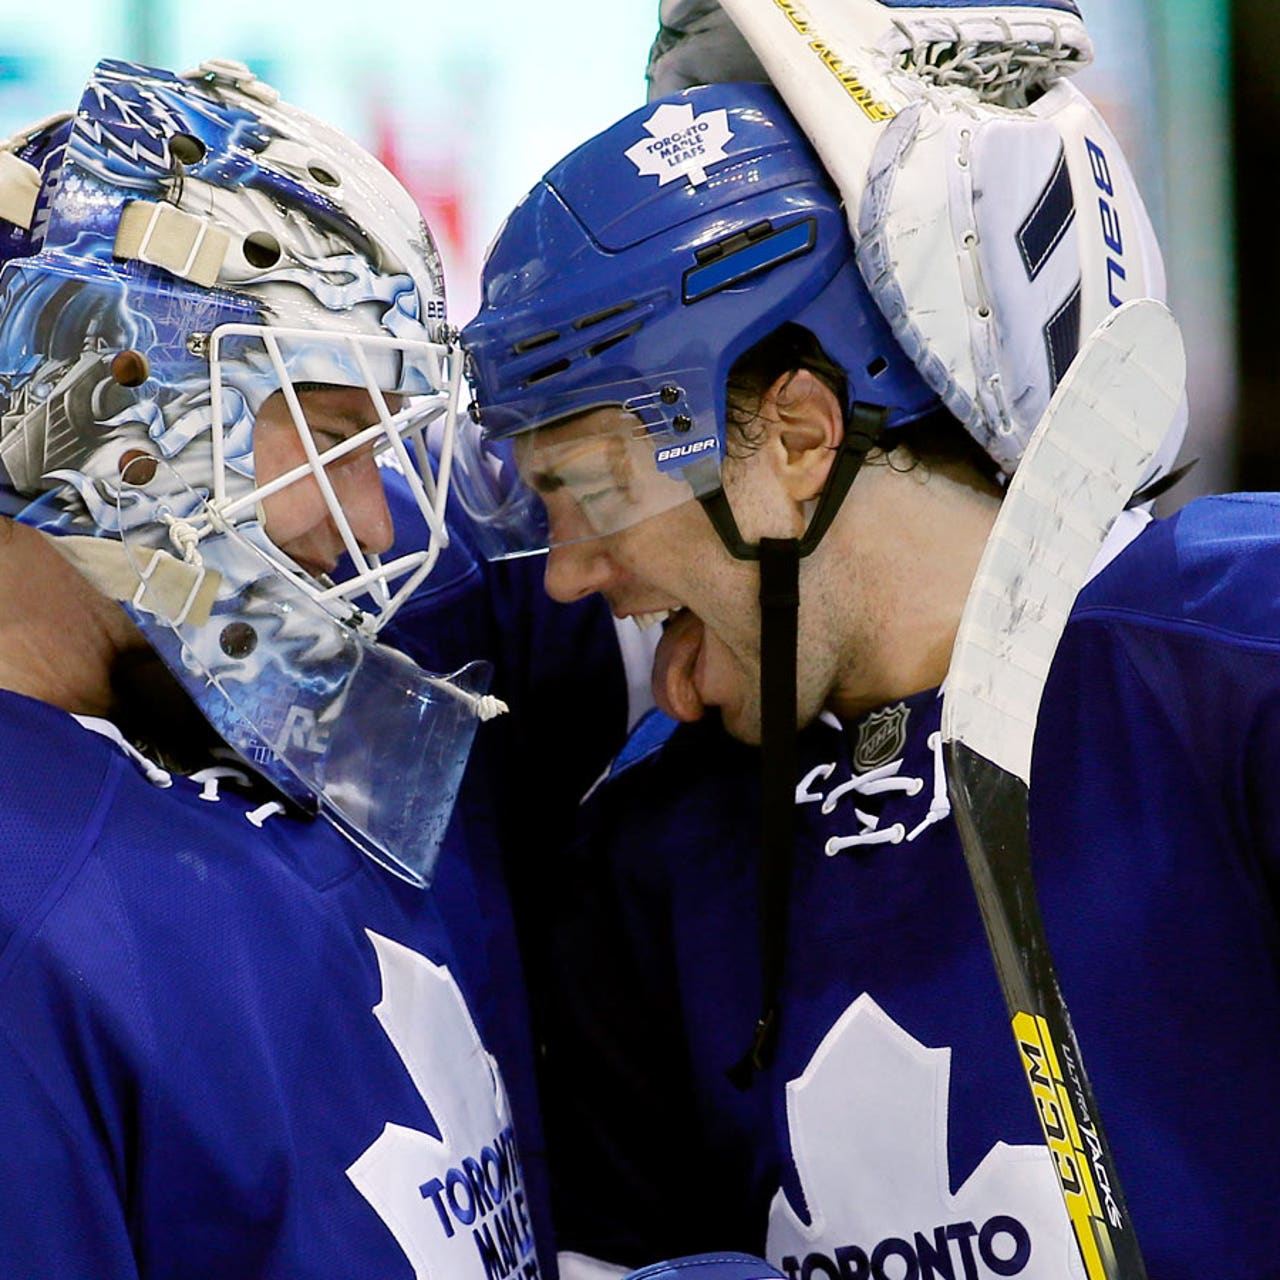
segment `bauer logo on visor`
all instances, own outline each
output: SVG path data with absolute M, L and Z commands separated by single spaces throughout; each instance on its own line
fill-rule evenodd
M 644 126 L 651 136 L 630 147 L 625 154 L 636 165 L 640 176 L 656 176 L 660 187 L 685 176 L 695 186 L 706 180 L 708 166 L 728 158 L 724 148 L 735 136 L 729 127 L 726 109 L 719 109 L 696 115 L 692 104 L 668 104 L 658 108 Z
M 692 458 L 708 451 L 717 449 L 718 443 L 714 436 L 663 448 L 656 450 L 654 457 L 659 470 L 665 472 L 674 465 L 680 465 Z

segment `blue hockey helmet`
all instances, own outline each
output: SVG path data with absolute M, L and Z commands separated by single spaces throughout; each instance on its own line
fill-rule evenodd
M 688 89 L 640 109 L 578 148 L 546 175 L 512 212 L 486 258 L 479 313 L 462 331 L 482 437 L 460 441 L 465 475 L 458 480 L 457 495 L 492 532 L 495 554 L 541 549 L 549 539 L 544 512 L 514 474 L 580 472 L 592 506 L 583 536 L 605 533 L 717 488 L 726 445 L 726 385 L 733 363 L 753 345 L 788 322 L 806 328 L 847 376 L 849 401 L 884 407 L 888 426 L 902 425 L 937 407 L 938 401 L 892 335 L 859 275 L 839 193 L 775 91 L 761 84 L 719 84 Z M 596 441 L 600 466 L 582 465 L 583 440 L 567 441 L 550 459 L 534 431 L 607 406 L 622 410 Z M 600 478 L 628 454 L 658 476 L 625 499 L 599 493 Z
M 480 664 L 446 678 L 423 672 L 371 639 L 431 568 L 447 538 L 443 512 L 462 376 L 446 330 L 440 257 L 418 210 L 400 184 L 353 140 L 286 103 L 241 64 L 212 60 L 186 76 L 108 59 L 96 66 L 75 113 L 43 121 L 0 144 L 0 513 L 54 536 L 58 549 L 123 606 L 221 735 L 301 808 L 323 812 L 374 858 L 411 880 L 424 883 L 449 816 L 478 716 L 492 710 Z M 272 509 L 299 492 L 334 532 L 324 565 L 303 562 L 273 540 Z M 395 515 L 395 533 L 368 547 L 340 496 L 357 468 Z M 337 388 L 357 391 L 350 431 L 308 426 L 309 393 Z M 267 467 L 259 447 L 267 402 L 286 442 Z

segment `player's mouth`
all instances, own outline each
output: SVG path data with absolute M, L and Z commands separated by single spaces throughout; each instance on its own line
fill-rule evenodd
M 295 557 L 295 561 L 304 573 L 327 588 L 333 585 L 332 573 L 336 568 L 338 563 L 337 559 L 324 561 L 309 559 L 299 559 Z
M 674 609 L 663 609 L 655 611 L 637 612 L 628 615 L 641 631 L 648 630 L 655 626 L 666 622 L 673 615 Z

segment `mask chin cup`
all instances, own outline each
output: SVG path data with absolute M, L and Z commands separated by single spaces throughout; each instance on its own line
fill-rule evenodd
M 221 575 L 219 594 L 206 616 L 174 614 L 171 604 L 148 590 L 144 568 L 153 562 L 174 493 L 155 503 L 138 488 L 121 539 L 143 585 L 129 613 L 222 737 L 301 809 L 323 814 L 341 833 L 377 863 L 418 888 L 430 882 L 479 720 L 492 670 L 487 663 L 475 662 L 447 676 L 429 673 L 395 650 L 378 644 L 331 614 L 254 543 L 264 537 L 256 523 L 207 534 L 193 553 L 204 567 Z M 153 507 L 151 519 L 137 520 L 141 504 Z M 193 511 L 189 521 L 209 512 Z
M 396 651 L 358 638 L 361 659 L 335 709 L 323 752 L 312 771 L 322 814 L 368 856 L 394 874 L 421 888 L 430 883 L 479 721 L 475 706 L 490 684 L 491 670 L 487 663 L 472 663 L 447 677 L 432 677 Z M 309 755 L 295 761 L 292 746 L 285 744 L 286 762 L 296 771 L 313 762 Z

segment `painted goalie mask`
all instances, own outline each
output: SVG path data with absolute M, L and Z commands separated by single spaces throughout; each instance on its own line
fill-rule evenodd
M 495 711 L 484 664 L 434 677 L 373 638 L 430 571 L 447 538 L 444 521 L 461 376 L 445 325 L 441 260 L 414 204 L 390 175 L 352 140 L 287 104 L 239 63 L 211 62 L 185 76 L 109 60 L 94 70 L 75 115 L 51 119 L 8 140 L 0 157 L 0 513 L 58 536 L 58 549 L 124 607 L 222 736 L 303 810 L 322 813 L 376 860 L 418 885 L 427 882 L 478 720 Z M 321 423 L 306 416 L 316 403 L 330 405 Z

